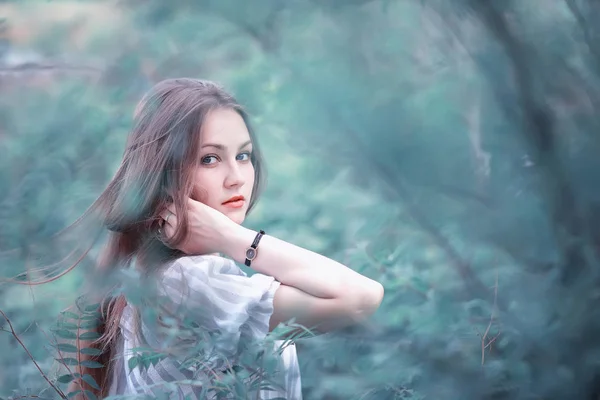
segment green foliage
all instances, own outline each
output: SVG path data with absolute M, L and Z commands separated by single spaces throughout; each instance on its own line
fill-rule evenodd
M 93 14 L 91 21 L 76 13 L 74 20 L 35 32 L 35 39 L 25 43 L 16 35 L 0 56 L 0 272 L 5 278 L 20 275 L 33 266 L 52 265 L 45 273 L 52 277 L 74 262 L 96 239 L 89 225 L 62 231 L 84 212 L 104 188 L 119 163 L 135 103 L 153 83 L 165 77 L 188 76 L 207 78 L 225 83 L 249 109 L 267 159 L 269 188 L 246 224 L 331 257 L 383 283 L 387 296 L 371 324 L 324 336 L 297 339 L 305 398 L 358 399 L 561 399 L 597 397 L 600 358 L 598 348 L 598 275 L 600 208 L 598 116 L 600 99 L 598 8 L 586 0 L 556 1 L 542 9 L 527 2 L 466 0 L 405 2 L 356 0 L 288 2 L 276 1 L 134 1 L 110 2 L 34 2 L 25 7 L 7 3 L 6 27 L 25 26 L 21 19 L 37 10 L 49 20 L 55 4 Z M 98 250 L 93 248 L 81 267 L 44 287 L 1 286 L 0 304 L 41 369 L 61 388 L 79 376 L 67 370 L 79 363 L 74 339 L 97 339 L 95 332 L 77 333 L 96 327 L 98 303 L 63 312 L 85 289 L 86 268 Z M 30 358 L 7 330 L 0 335 L 0 395 L 53 394 Z M 263 384 L 245 369 L 232 372 L 217 390 L 243 398 L 249 386 Z M 155 349 L 139 349 L 128 366 L 146 369 L 166 354 Z M 134 304 L 146 294 L 135 287 L 136 275 L 121 275 Z M 181 360 L 191 366 L 205 348 L 198 345 Z M 256 364 L 256 354 L 246 354 L 248 368 Z M 98 355 L 96 348 L 83 348 L 81 354 Z M 11 59 L 32 58 L 13 66 Z M 81 377 L 93 387 L 92 376 Z

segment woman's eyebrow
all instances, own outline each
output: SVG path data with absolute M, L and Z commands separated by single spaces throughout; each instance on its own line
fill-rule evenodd
M 202 148 L 209 147 L 214 147 L 220 150 L 225 150 L 226 148 L 227 147 L 221 144 L 207 143 L 203 145 Z M 252 143 L 252 142 L 253 141 L 249 140 L 245 142 L 238 148 L 241 149 Z

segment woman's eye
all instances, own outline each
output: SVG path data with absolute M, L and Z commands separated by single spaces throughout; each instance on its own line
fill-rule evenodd
M 240 161 L 246 161 L 250 160 L 251 155 L 250 152 L 245 152 L 243 153 L 242 153 L 237 156 L 237 160 Z
M 203 163 L 201 164 L 213 164 L 218 161 L 217 157 L 213 155 L 209 155 L 202 158 L 201 162 Z

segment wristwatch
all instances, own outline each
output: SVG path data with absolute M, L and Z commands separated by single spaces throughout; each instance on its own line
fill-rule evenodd
M 257 247 L 259 243 L 260 240 L 265 233 L 262 229 L 257 234 L 253 242 L 250 247 L 247 248 L 245 254 L 246 255 L 245 264 L 246 266 L 250 266 L 252 261 L 256 258 L 258 252 Z

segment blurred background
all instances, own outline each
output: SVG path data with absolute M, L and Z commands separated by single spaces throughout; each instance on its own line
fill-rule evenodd
M 74 222 L 101 193 L 120 161 L 135 104 L 146 90 L 163 78 L 184 76 L 216 80 L 232 91 L 250 111 L 266 156 L 269 175 L 268 190 L 246 224 L 338 260 L 384 284 L 387 295 L 370 328 L 309 339 L 298 344 L 304 397 L 314 399 L 600 399 L 600 184 L 600 3 L 592 0 L 291 0 L 120 0 L 92 1 L 0 1 L 0 275 L 14 277 L 37 260 L 59 259 L 93 237 L 57 233 Z M 24 345 L 53 383 L 57 377 L 47 329 L 80 292 L 85 275 L 82 267 L 43 287 L 1 284 L 0 305 Z M 0 397 L 56 396 L 6 323 L 0 317 Z

